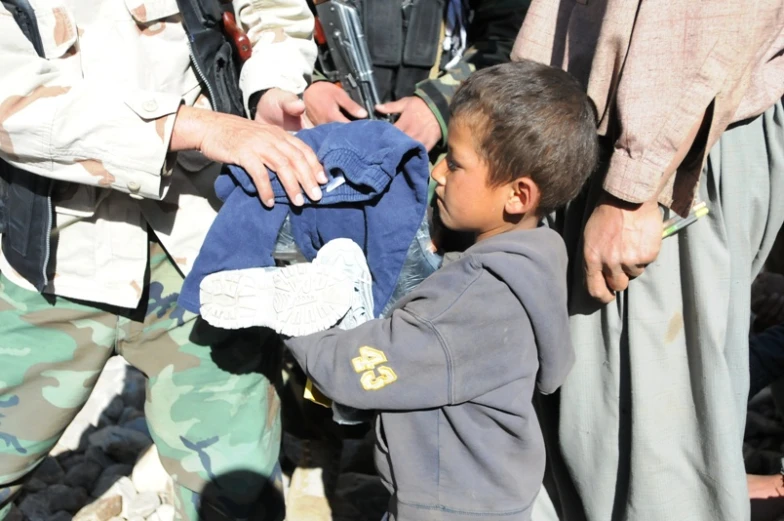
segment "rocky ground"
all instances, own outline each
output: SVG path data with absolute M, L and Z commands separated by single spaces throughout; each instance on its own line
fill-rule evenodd
M 143 417 L 144 377 L 116 356 L 108 364 L 87 404 L 67 430 L 51 454 L 36 471 L 17 500 L 9 521 L 174 521 L 171 483 L 158 458 Z M 373 473 L 370 438 L 346 440 L 341 454 L 330 454 L 329 450 L 286 436 L 283 447 L 286 494 L 290 521 L 378 521 L 384 511 L 388 495 Z M 750 402 L 743 452 L 748 472 L 756 474 L 777 474 L 781 467 L 781 456 L 784 452 L 784 423 L 774 404 L 770 391 L 766 389 Z M 784 498 L 753 503 L 754 521 L 784 521 Z M 330 484 L 336 491 L 327 495 Z

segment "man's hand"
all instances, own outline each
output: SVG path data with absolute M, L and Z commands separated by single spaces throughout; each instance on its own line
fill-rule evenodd
M 368 118 L 367 111 L 351 99 L 345 91 L 337 85 L 327 81 L 319 81 L 309 86 L 305 91 L 303 96 L 307 119 L 314 125 L 332 122 L 349 122 L 348 118 L 344 115 L 343 111 L 358 119 Z
M 661 246 L 663 221 L 656 199 L 640 205 L 632 205 L 606 194 L 599 202 L 587 222 L 584 231 L 584 264 L 587 289 L 590 295 L 605 303 L 611 302 L 616 292 L 624 291 L 628 286 L 630 280 L 642 274 L 646 266 L 657 258 Z
M 182 105 L 177 114 L 170 144 L 170 151 L 197 150 L 213 161 L 240 166 L 246 170 L 255 183 L 262 203 L 269 207 L 274 206 L 274 196 L 266 168 L 275 171 L 292 203 L 297 206 L 304 204 L 303 189 L 311 200 L 319 200 L 322 194 L 319 185 L 328 182 L 323 169 L 310 147 L 278 126 L 251 121 L 240 117 Z
M 425 101 L 416 96 L 409 96 L 394 102 L 379 105 L 375 108 L 382 114 L 401 114 L 394 125 L 414 139 L 421 142 L 429 152 L 437 144 L 442 137 L 441 129 L 437 119 Z
M 255 121 L 266 124 L 274 125 L 289 131 L 298 131 L 307 125 L 303 120 L 305 109 L 305 104 L 296 94 L 277 88 L 272 88 L 265 93 L 258 102 L 255 117 Z

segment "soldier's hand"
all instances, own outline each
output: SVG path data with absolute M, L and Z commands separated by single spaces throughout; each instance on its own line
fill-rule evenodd
M 442 136 L 441 129 L 437 119 L 424 100 L 415 96 L 409 96 L 394 102 L 378 105 L 375 109 L 384 114 L 400 114 L 395 126 L 414 139 L 421 142 L 429 152 L 438 142 Z
M 297 131 L 302 129 L 305 125 L 303 119 L 305 111 L 305 104 L 296 94 L 277 88 L 272 88 L 265 93 L 260 99 L 258 103 L 255 117 L 255 121 L 280 127 L 288 131 Z
M 292 203 L 297 206 L 304 204 L 303 190 L 311 200 L 319 200 L 322 195 L 319 185 L 328 182 L 323 169 L 310 147 L 278 126 L 251 121 L 240 117 L 182 105 L 178 111 L 170 143 L 170 151 L 197 150 L 213 161 L 237 165 L 245 169 L 254 181 L 263 204 L 269 207 L 274 206 L 274 196 L 266 168 L 275 171 Z
M 357 119 L 362 119 L 368 116 L 367 111 L 351 99 L 345 91 L 337 85 L 327 81 L 320 81 L 308 86 L 303 95 L 306 117 L 313 125 L 317 125 L 332 122 L 349 122 L 343 111 Z

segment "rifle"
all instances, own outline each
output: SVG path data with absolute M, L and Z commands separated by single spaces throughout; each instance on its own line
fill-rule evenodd
M 371 60 L 361 21 L 357 9 L 343 0 L 314 0 L 317 16 L 315 30 L 315 38 L 319 48 L 320 61 L 329 80 L 338 83 L 354 101 L 366 109 L 371 119 L 389 119 L 375 113 L 375 106 L 381 102 L 375 82 Z

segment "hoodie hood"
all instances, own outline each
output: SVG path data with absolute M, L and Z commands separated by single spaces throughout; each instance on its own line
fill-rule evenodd
M 470 248 L 465 254 L 473 254 L 489 272 L 507 285 L 526 310 L 532 325 L 538 350 L 539 370 L 537 376 L 537 389 L 544 394 L 551 394 L 562 384 L 573 364 L 575 357 L 571 342 L 567 302 L 567 273 L 568 257 L 563 239 L 554 231 L 544 226 L 531 230 L 522 230 L 503 233 L 480 242 Z

